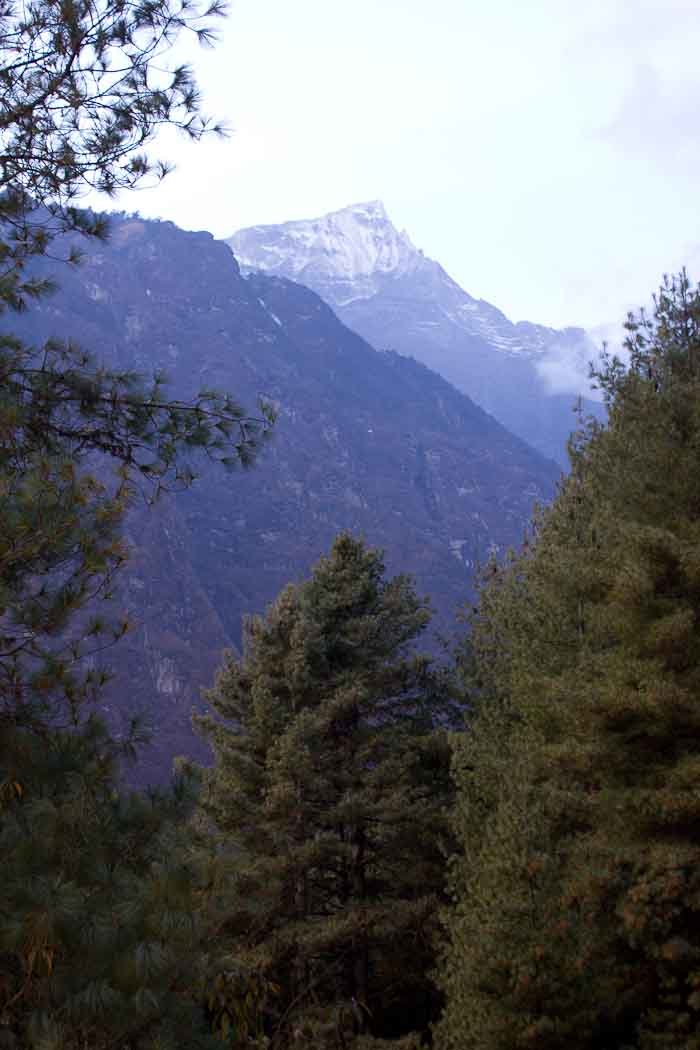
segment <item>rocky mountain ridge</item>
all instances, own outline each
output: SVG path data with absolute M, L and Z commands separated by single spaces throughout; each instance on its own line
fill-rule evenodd
M 452 309 L 446 309 L 446 316 L 469 334 L 488 338 L 494 349 L 510 354 L 540 355 L 562 334 L 553 329 L 525 322 L 514 324 L 499 310 L 483 300 L 475 299 L 458 286 L 439 265 L 414 246 L 407 232 L 397 230 L 390 220 L 382 202 L 378 200 L 352 205 L 312 220 L 293 221 L 274 226 L 257 226 L 240 230 L 227 240 L 244 272 L 259 270 L 270 275 L 283 276 L 312 287 L 335 309 L 341 309 L 361 300 L 368 300 L 383 290 L 385 277 L 395 280 L 419 274 L 424 280 L 437 276 L 456 294 Z M 581 338 L 585 337 L 584 329 L 565 330 Z
M 348 529 L 385 549 L 388 572 L 412 572 L 420 592 L 432 596 L 438 629 L 450 631 L 456 608 L 471 597 L 475 563 L 521 540 L 534 502 L 551 498 L 559 471 L 426 366 L 392 352 L 379 352 L 340 322 L 333 311 L 312 290 L 284 278 L 241 274 L 229 249 L 206 233 L 186 233 L 169 223 L 116 216 L 108 244 L 89 244 L 82 266 L 60 272 L 60 290 L 19 317 L 3 320 L 3 326 L 37 342 L 50 336 L 71 337 L 108 365 L 148 373 L 165 371 L 173 396 L 188 397 L 201 387 L 228 389 L 249 409 L 261 394 L 273 400 L 280 410 L 275 436 L 252 471 L 229 474 L 202 464 L 201 476 L 190 491 L 167 498 L 154 509 L 136 505 L 126 528 L 133 555 L 117 599 L 134 624 L 133 632 L 107 657 L 118 672 L 105 709 L 117 731 L 129 713 L 144 709 L 156 730 L 144 777 L 163 780 L 176 753 L 206 755 L 190 729 L 190 713 L 202 687 L 210 685 L 224 647 L 240 645 L 242 616 L 261 612 L 288 581 L 302 578 L 340 530 Z
M 597 348 L 582 328 L 555 329 L 527 322 L 512 323 L 498 308 L 467 293 L 435 262 L 414 246 L 407 233 L 396 230 L 380 201 L 347 207 L 319 218 L 241 229 L 227 241 L 245 272 L 256 271 L 291 278 L 312 288 L 335 309 L 341 319 L 375 346 L 391 348 L 422 361 L 475 400 L 503 424 L 545 454 L 566 466 L 565 443 L 576 422 L 572 410 L 578 388 L 586 392 L 587 361 L 597 356 Z M 588 399 L 583 410 L 600 416 L 601 408 Z
M 421 265 L 422 255 L 413 245 L 405 231 L 400 232 L 391 224 L 381 200 L 358 205 L 306 222 L 287 223 L 276 227 L 256 227 L 230 239 L 242 268 L 260 269 L 269 274 L 288 277 L 304 284 L 307 277 L 352 285 L 355 298 L 369 297 L 377 287 L 371 282 L 378 274 L 408 274 Z M 252 257 L 246 258 L 245 244 L 248 234 L 254 242 Z M 340 301 L 338 295 L 331 295 L 329 300 L 334 307 Z M 268 243 L 265 238 L 267 232 L 273 232 Z M 262 255 L 265 265 L 257 265 Z M 368 284 L 363 287 L 362 280 L 367 278 Z

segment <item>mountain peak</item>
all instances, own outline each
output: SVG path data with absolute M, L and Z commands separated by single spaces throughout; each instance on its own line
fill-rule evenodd
M 344 216 L 353 217 L 358 221 L 366 220 L 377 223 L 385 223 L 391 226 L 392 225 L 388 217 L 384 203 L 380 200 L 374 200 L 370 201 L 355 203 L 327 214 L 322 218 L 329 219 Z
M 286 276 L 304 283 L 316 276 L 354 284 L 370 281 L 378 275 L 401 275 L 415 270 L 423 258 L 405 232 L 399 232 L 391 222 L 381 201 L 374 200 L 351 205 L 315 219 L 291 221 L 280 225 L 258 226 L 238 231 L 227 241 L 243 268 Z M 365 294 L 373 294 L 369 287 Z

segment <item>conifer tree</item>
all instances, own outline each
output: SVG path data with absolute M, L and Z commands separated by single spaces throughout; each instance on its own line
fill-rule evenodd
M 22 762 L 1 785 L 0 850 L 3 859 L 0 895 L 0 1045 L 6 1050 L 103 1050 L 114 1047 L 147 1050 L 212 1050 L 221 1043 L 212 1036 L 203 1005 L 205 984 L 211 976 L 232 965 L 206 947 L 207 932 L 214 921 L 211 900 L 213 870 L 206 850 L 196 848 L 185 823 L 192 802 L 184 782 L 168 794 L 128 795 L 118 790 L 118 748 L 95 719 L 73 732 L 55 731 L 44 736 L 4 728 L 3 737 L 14 736 L 14 752 Z
M 177 38 L 194 37 L 206 45 L 214 40 L 215 21 L 225 10 L 218 1 L 201 5 L 192 0 L 35 0 L 29 4 L 6 0 L 0 6 L 0 302 L 17 308 L 49 288 L 52 280 L 38 276 L 29 263 L 46 255 L 57 236 L 71 231 L 103 237 L 109 227 L 104 217 L 77 208 L 85 193 L 95 189 L 107 194 L 160 180 L 169 171 L 168 163 L 152 155 L 151 147 L 155 134 L 164 126 L 177 127 L 195 141 L 208 132 L 224 130 L 203 114 L 201 97 L 191 67 L 173 60 Z M 76 262 L 81 250 L 74 240 L 54 247 L 54 253 Z
M 185 1037 L 193 1048 L 205 1044 L 204 1016 L 194 997 L 210 969 L 200 930 L 213 920 L 208 909 L 210 871 L 181 826 L 191 807 L 186 792 L 179 798 L 129 798 L 120 794 L 118 762 L 140 742 L 137 728 L 117 746 L 95 719 L 92 707 L 106 678 L 91 668 L 89 655 L 119 638 L 126 625 L 107 621 L 98 608 L 127 554 L 119 533 L 135 481 L 151 483 L 154 498 L 162 484 L 188 484 L 192 477 L 190 454 L 199 450 L 246 463 L 254 454 L 265 421 L 247 421 L 229 397 L 207 393 L 193 403 L 167 401 L 158 382 L 146 389 L 135 378 L 102 370 L 75 348 L 51 344 L 38 352 L 6 337 L 0 347 L 0 843 L 3 875 L 0 891 L 0 1045 L 30 1050 L 103 1050 L 113 1046 L 177 1048 Z
M 267 1003 L 266 1028 L 274 1046 L 343 1046 L 355 1036 L 394 1037 L 425 1028 L 435 1011 L 436 998 L 429 979 L 438 906 L 442 891 L 443 861 L 440 850 L 449 793 L 444 732 L 436 724 L 451 711 L 445 684 L 426 658 L 412 655 L 409 648 L 428 622 L 429 612 L 404 576 L 385 580 L 380 554 L 342 533 L 306 582 L 286 587 L 264 617 L 247 622 L 243 658 L 229 657 L 209 698 L 216 714 L 196 720 L 214 748 L 217 763 L 203 784 L 202 809 L 234 863 L 232 897 L 226 930 L 235 954 L 267 977 L 278 990 Z
M 139 740 L 137 729 L 120 744 L 110 738 L 90 709 L 105 680 L 88 661 L 92 652 L 118 639 L 126 625 L 105 622 L 99 607 L 126 555 L 119 533 L 135 484 L 150 481 L 154 498 L 163 484 L 187 485 L 192 479 L 192 453 L 203 452 L 229 465 L 250 463 L 271 417 L 249 418 L 230 396 L 205 390 L 192 403 L 167 400 L 159 375 L 151 382 L 103 368 L 81 349 L 54 339 L 43 346 L 29 346 L 12 336 L 12 315 L 53 288 L 52 259 L 80 262 L 79 235 L 107 236 L 106 219 L 77 209 L 81 194 L 93 188 L 111 193 L 165 173 L 167 167 L 149 156 L 148 146 L 160 126 L 177 126 L 196 140 L 209 129 L 190 69 L 169 62 L 169 51 L 178 35 L 192 31 L 206 42 L 220 6 L 198 7 L 189 1 L 39 0 L 27 5 L 8 0 L 0 10 L 0 502 L 0 1046 L 21 1050 L 100 1050 L 211 1045 L 198 997 L 214 963 L 203 944 L 214 875 L 182 823 L 191 805 L 183 783 L 172 796 L 127 797 L 120 792 L 118 762 Z
M 191 0 L 150 0 L 146 4 L 111 0 L 40 0 L 28 5 L 9 0 L 0 9 L 0 342 L 0 713 L 27 720 L 61 694 L 61 718 L 70 717 L 101 681 L 79 671 L 87 643 L 100 645 L 121 632 L 94 615 L 88 620 L 75 614 L 106 592 L 125 554 L 118 540 L 120 522 L 136 479 L 165 483 L 188 484 L 192 479 L 192 453 L 200 450 L 229 466 L 250 463 L 272 417 L 263 405 L 259 418 L 248 417 L 230 395 L 205 390 L 190 403 L 166 399 L 161 375 L 146 383 L 134 374 L 109 371 L 82 349 L 54 338 L 42 346 L 28 346 L 11 334 L 13 312 L 27 308 L 34 298 L 51 293 L 55 255 L 77 264 L 81 253 L 76 235 L 108 236 L 106 219 L 75 207 L 84 193 L 95 189 L 110 194 L 165 175 L 168 165 L 150 156 L 149 147 L 162 126 L 177 127 L 196 140 L 210 130 L 221 130 L 202 114 L 201 99 L 190 67 L 172 61 L 172 46 L 180 35 L 192 34 L 205 43 L 212 40 L 213 22 L 223 11 L 216 2 L 202 8 Z M 101 455 L 118 467 L 111 485 L 90 469 Z
M 474 628 L 476 720 L 456 747 L 455 769 L 458 786 L 455 827 L 463 851 L 453 870 L 454 910 L 446 917 L 452 940 L 442 968 L 448 1008 L 437 1032 L 438 1046 L 497 1050 L 519 1046 L 574 1050 L 647 1050 L 700 1047 L 700 979 L 698 797 L 700 786 L 700 636 L 698 620 L 700 525 L 697 478 L 700 441 L 700 296 L 683 274 L 661 287 L 653 315 L 628 319 L 630 366 L 611 360 L 598 376 L 609 403 L 609 425 L 593 428 L 574 451 L 574 469 L 551 511 L 544 514 L 530 547 L 485 585 Z

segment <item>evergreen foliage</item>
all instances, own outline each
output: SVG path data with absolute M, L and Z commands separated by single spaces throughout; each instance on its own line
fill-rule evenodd
M 193 404 L 166 401 L 159 381 L 146 391 L 134 377 L 107 373 L 74 348 L 50 345 L 36 352 L 7 337 L 0 347 L 0 829 L 3 878 L 0 887 L 0 1038 L 5 1046 L 41 1050 L 102 1050 L 114 1046 L 174 1048 L 186 1037 L 193 1048 L 206 1045 L 204 1015 L 194 998 L 202 999 L 211 961 L 200 934 L 211 918 L 206 905 L 207 869 L 181 826 L 189 809 L 186 798 L 127 798 L 119 793 L 117 765 L 140 742 L 137 725 L 124 741 L 111 741 L 89 712 L 106 679 L 88 659 L 119 638 L 128 626 L 101 616 L 99 607 L 127 553 L 119 537 L 123 515 L 140 480 L 154 498 L 163 483 L 187 484 L 192 479 L 191 454 L 198 451 L 233 462 L 250 461 L 267 423 L 246 420 L 228 397 L 205 393 Z
M 264 405 L 259 418 L 247 417 L 231 396 L 205 390 L 192 402 L 167 401 L 161 375 L 144 384 L 137 375 L 107 371 L 76 346 L 53 340 L 40 347 L 27 346 L 8 332 L 10 314 L 51 291 L 53 281 L 43 278 L 56 236 L 70 232 L 105 237 L 109 231 L 105 219 L 74 207 L 82 192 L 95 188 L 108 193 L 135 186 L 151 174 L 162 176 L 168 167 L 149 159 L 147 148 L 158 128 L 173 125 L 197 139 L 215 126 L 202 115 L 199 95 L 190 68 L 168 62 L 177 35 L 192 32 L 204 42 L 212 40 L 212 22 L 222 11 L 217 2 L 202 10 L 189 0 L 149 0 L 148 4 L 106 0 L 40 0 L 28 6 L 10 0 L 0 6 L 0 309 L 5 324 L 0 343 L 0 717 L 27 720 L 58 693 L 74 721 L 80 701 L 93 695 L 103 681 L 91 671 L 78 671 L 87 648 L 120 636 L 124 625 L 106 625 L 98 615 L 75 617 L 92 600 L 106 594 L 125 553 L 119 542 L 119 525 L 136 480 L 153 480 L 156 494 L 165 481 L 186 485 L 193 479 L 192 454 L 199 451 L 228 465 L 249 464 L 273 417 Z M 62 237 L 57 247 L 71 263 L 80 261 L 76 238 Z M 100 453 L 119 467 L 115 479 L 95 469 Z
M 56 235 L 71 230 L 103 237 L 108 229 L 104 217 L 78 210 L 76 203 L 85 192 L 94 189 L 110 194 L 164 177 L 169 165 L 150 156 L 148 146 L 155 133 L 163 126 L 175 126 L 196 140 L 207 132 L 223 130 L 202 114 L 200 95 L 190 67 L 171 61 L 173 45 L 180 36 L 192 34 L 205 44 L 214 41 L 213 21 L 224 12 L 218 0 L 203 6 L 188 0 L 35 0 L 30 5 L 6 0 L 0 6 L 0 300 L 17 308 L 51 284 L 26 269 L 32 258 L 46 255 Z M 80 251 L 73 243 L 65 254 L 75 262 Z
M 612 359 L 598 376 L 611 410 L 608 427 L 592 426 L 572 446 L 572 471 L 552 508 L 540 516 L 532 542 L 505 566 L 489 570 L 473 620 L 470 684 L 477 714 L 455 746 L 454 768 L 458 789 L 454 826 L 462 851 L 452 868 L 453 911 L 446 916 L 451 939 L 441 974 L 448 1005 L 437 1031 L 438 1046 L 484 1050 L 529 1047 L 575 1050 L 653 1050 L 700 1047 L 700 983 L 698 797 L 700 786 L 700 633 L 698 627 L 700 508 L 697 483 L 700 440 L 700 295 L 683 275 L 661 287 L 652 315 L 628 319 L 629 368 Z
M 110 193 L 167 170 L 150 159 L 145 148 L 159 126 L 174 124 L 198 139 L 208 128 L 191 73 L 185 66 L 168 67 L 168 50 L 180 32 L 191 30 L 206 41 L 219 4 L 200 11 L 188 1 L 40 0 L 28 5 L 9 0 L 0 6 L 0 307 L 4 325 L 0 338 L 0 856 L 0 1046 L 25 1050 L 100 1050 L 212 1045 L 202 1007 L 207 979 L 224 966 L 203 945 L 215 872 L 184 822 L 192 801 L 183 782 L 169 795 L 143 797 L 120 794 L 117 765 L 140 742 L 137 726 L 123 742 L 112 740 L 90 710 L 106 678 L 91 667 L 90 655 L 119 638 L 127 624 L 107 622 L 99 610 L 126 555 L 119 533 L 128 503 L 141 484 L 154 499 L 164 484 L 187 485 L 193 480 L 193 456 L 204 454 L 230 465 L 250 463 L 272 417 L 266 410 L 253 420 L 228 396 L 205 390 L 192 402 L 167 401 L 159 375 L 148 385 L 134 375 L 107 371 L 77 347 L 54 340 L 41 347 L 28 346 L 10 334 L 12 314 L 53 289 L 49 266 L 54 253 L 75 264 L 81 254 L 74 235 L 107 236 L 105 219 L 75 208 L 82 191 L 94 188 Z
M 38 350 L 0 336 L 0 716 L 29 722 L 38 715 L 74 719 L 83 700 L 93 698 L 105 679 L 86 664 L 85 656 L 120 637 L 127 625 L 109 622 L 100 613 L 98 600 L 109 596 L 114 577 L 127 554 L 119 537 L 122 518 L 139 483 L 145 483 L 152 499 L 163 485 L 187 485 L 193 480 L 193 456 L 200 453 L 230 465 L 251 463 L 269 420 L 248 418 L 229 396 L 205 391 L 192 403 L 167 401 L 159 376 L 148 388 L 134 375 L 114 373 L 98 367 L 78 348 L 52 343 Z M 109 473 L 109 460 L 118 468 Z
M 226 930 L 234 954 L 270 983 L 264 1023 L 273 1046 L 344 1046 L 354 1038 L 395 1037 L 423 1030 L 435 1014 L 436 996 L 428 978 L 443 880 L 441 843 L 446 834 L 445 809 L 450 793 L 445 732 L 436 725 L 452 711 L 445 683 L 426 658 L 409 654 L 408 647 L 428 623 L 429 612 L 405 577 L 384 580 L 381 556 L 347 534 L 341 534 L 305 583 L 286 587 L 264 617 L 248 621 L 244 657 L 229 657 L 209 698 L 216 714 L 196 721 L 215 749 L 216 764 L 203 783 L 202 810 L 234 867 Z
M 0 849 L 3 859 L 0 899 L 0 1045 L 7 1050 L 106 1050 L 113 1047 L 151 1050 L 203 1050 L 222 1045 L 212 1035 L 202 1003 L 208 977 L 226 965 L 203 946 L 214 917 L 210 909 L 212 870 L 206 851 L 196 849 L 184 822 L 192 802 L 183 783 L 170 795 L 127 796 L 117 791 L 116 763 L 119 751 L 95 719 L 76 731 L 39 734 L 4 729 L 4 752 L 8 750 L 8 735 L 14 736 L 12 752 L 22 762 L 3 783 L 0 816 Z

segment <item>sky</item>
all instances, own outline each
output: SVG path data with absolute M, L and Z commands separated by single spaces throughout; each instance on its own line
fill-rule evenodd
M 194 145 L 167 133 L 156 151 L 176 163 L 176 171 L 157 188 L 127 195 L 118 205 L 224 238 L 243 226 L 313 217 L 360 201 L 382 199 L 393 222 L 473 296 L 485 298 L 512 318 L 554 325 L 617 326 L 628 310 L 648 301 L 663 274 L 688 265 L 691 277 L 700 277 L 698 178 L 700 167 L 700 0 L 450 0 L 233 0 L 216 49 L 188 48 L 185 53 L 197 72 L 207 111 L 229 123 L 231 136 Z

